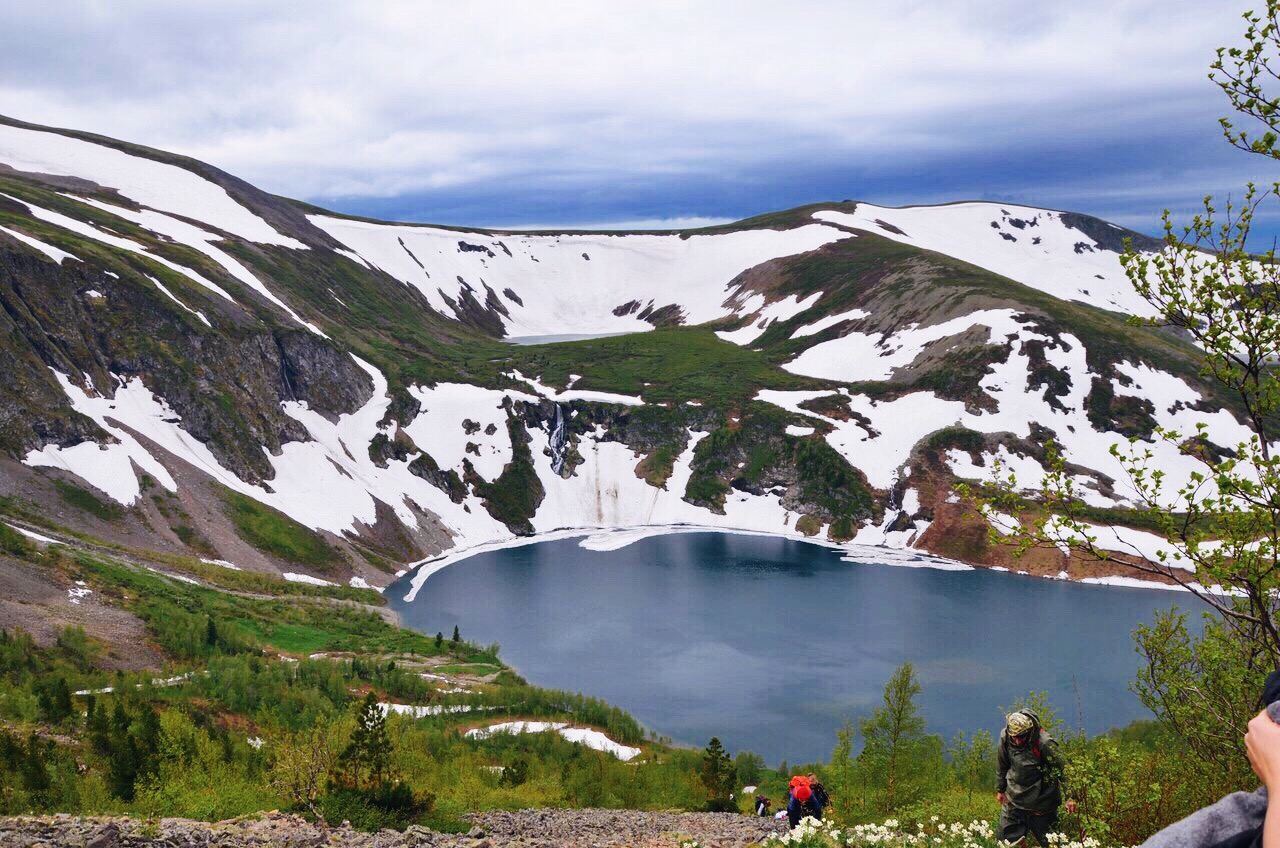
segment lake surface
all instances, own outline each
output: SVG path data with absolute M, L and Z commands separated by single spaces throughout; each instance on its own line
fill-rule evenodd
M 558 334 L 518 336 L 507 337 L 501 340 L 511 344 L 525 346 L 567 342 L 610 337 L 629 334 L 636 331 L 623 331 L 617 332 L 574 334 Z
M 1135 626 L 1174 605 L 1197 611 L 1193 597 L 1168 591 L 1094 586 L 987 571 L 952 571 L 844 562 L 839 551 L 785 539 L 706 532 L 653 536 L 615 551 L 590 551 L 571 538 L 476 554 L 429 577 L 414 602 L 406 603 L 407 577 L 386 592 L 407 625 L 430 634 L 459 626 L 464 637 L 477 643 L 501 642 L 503 658 L 534 684 L 592 694 L 631 711 L 645 726 L 682 743 L 701 746 L 717 734 L 730 750 L 756 750 L 771 764 L 828 759 L 844 720 L 859 720 L 880 704 L 884 683 L 899 663 L 912 661 L 924 690 L 918 700 L 930 730 L 949 740 L 955 732 L 1001 728 L 1001 708 L 1031 690 L 1044 690 L 1070 724 L 1096 732 L 1149 716 L 1128 687 L 1140 665 L 1130 636 Z

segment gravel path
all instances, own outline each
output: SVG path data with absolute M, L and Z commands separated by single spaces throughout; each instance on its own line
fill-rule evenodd
M 634 846 L 640 848 L 677 848 L 681 837 L 692 837 L 708 848 L 744 848 L 783 828 L 772 820 L 731 814 L 645 812 L 590 809 L 586 810 L 554 810 L 496 811 L 466 816 L 476 826 L 467 834 L 443 834 L 414 826 L 403 832 L 360 833 L 345 826 L 324 830 L 295 815 L 269 813 L 258 818 L 209 823 L 178 819 L 165 819 L 149 822 L 125 818 L 57 816 L 0 818 L 0 844 L 6 848 L 236 848 L 512 848 L 603 848 L 607 846 Z
M 492 811 L 466 817 L 485 831 L 495 847 L 519 844 L 541 846 L 676 846 L 680 837 L 694 837 L 701 845 L 722 848 L 737 848 L 760 842 L 767 834 L 786 830 L 770 819 L 726 813 L 677 813 L 590 809 L 586 810 L 554 810 Z

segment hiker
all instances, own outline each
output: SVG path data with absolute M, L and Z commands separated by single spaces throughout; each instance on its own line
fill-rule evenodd
M 771 815 L 770 806 L 771 808 L 771 800 L 766 796 L 762 794 L 758 794 L 755 799 L 756 805 L 756 815 L 762 817 L 767 817 Z
M 789 785 L 789 792 L 786 812 L 790 827 L 795 828 L 803 818 L 810 817 L 821 820 L 823 807 L 819 800 L 819 794 L 815 792 L 810 777 L 797 775 L 792 778 Z M 821 797 L 825 803 L 825 791 L 821 791 Z M 817 784 L 820 791 L 821 785 Z
M 1268 675 L 1259 704 L 1260 711 L 1249 723 L 1245 739 L 1250 764 L 1263 786 L 1253 792 L 1235 792 L 1160 831 L 1142 844 L 1141 848 L 1275 848 L 1280 845 L 1280 804 L 1273 815 L 1267 802 L 1268 792 L 1280 792 L 1280 723 L 1280 670 Z
M 997 752 L 997 799 L 1002 807 L 998 836 L 1005 844 L 1024 844 L 1028 833 L 1033 834 L 1041 846 L 1048 846 L 1048 834 L 1057 829 L 1059 808 L 1062 803 L 1062 778 L 1063 764 L 1055 742 L 1042 728 L 1037 715 L 1028 708 L 1009 713 L 1000 736 Z M 1069 814 L 1075 811 L 1075 801 L 1069 799 L 1065 804 Z
M 829 796 L 823 785 L 813 773 L 807 775 L 815 803 L 820 812 L 826 809 L 829 803 Z M 822 818 L 819 814 L 818 818 Z

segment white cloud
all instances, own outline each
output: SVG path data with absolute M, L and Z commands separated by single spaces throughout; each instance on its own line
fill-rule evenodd
M 301 197 L 382 196 L 530 177 L 564 189 L 607 174 L 634 178 L 726 172 L 776 160 L 864 163 L 1040 143 L 1059 137 L 1134 135 L 1170 123 L 1211 122 L 1222 110 L 1221 97 L 1204 77 L 1215 46 L 1235 42 L 1242 27 L 1234 4 L 1176 0 L 1082 0 L 1068 5 L 996 2 L 626 2 L 503 2 L 483 4 L 400 0 L 367 3 L 104 0 L 51 10 L 49 4 L 9 3 L 0 12 L 0 114 L 85 129 L 195 155 L 274 191 Z

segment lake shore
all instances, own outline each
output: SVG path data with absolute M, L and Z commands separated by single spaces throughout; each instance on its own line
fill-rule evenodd
M 934 569 L 948 571 L 983 570 L 1123 588 L 1162 589 L 1186 593 L 1186 588 L 1127 569 L 1120 563 L 1072 563 L 1075 575 L 1041 558 L 1029 558 L 1017 566 L 974 564 L 935 555 L 925 550 L 850 542 L 841 543 L 802 534 L 758 529 L 688 524 L 610 527 L 585 527 L 565 528 L 460 547 L 409 564 L 396 578 L 409 577 L 410 588 L 403 599 L 411 603 L 428 579 L 445 568 L 484 553 L 567 539 L 582 538 L 581 547 L 598 551 L 616 550 L 653 536 L 693 533 L 716 533 L 784 539 L 844 552 L 846 561 L 868 564 Z

